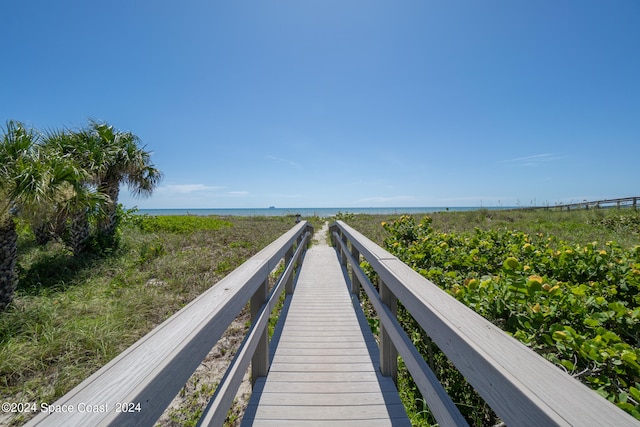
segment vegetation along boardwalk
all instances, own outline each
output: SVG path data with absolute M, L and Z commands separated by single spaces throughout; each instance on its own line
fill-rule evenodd
M 264 426 L 305 425 L 341 425 L 393 426 L 410 425 L 392 378 L 380 375 L 377 344 L 360 310 L 355 310 L 343 271 L 334 249 L 329 247 L 324 239 L 325 228 L 316 234 L 317 243 L 307 252 L 298 280 L 295 292 L 287 309 L 286 322 L 273 339 L 278 342 L 268 376 L 260 378 L 255 385 L 242 425 Z
M 467 421 L 398 320 L 398 306 L 401 301 L 404 316 L 410 315 L 420 327 L 493 411 L 499 421 L 510 426 L 640 426 L 638 420 L 467 307 L 343 221 L 337 221 L 330 227 L 333 249 L 324 241 L 326 226 L 316 234 L 317 243 L 308 247 L 313 228 L 303 220 L 51 405 L 52 410 L 40 413 L 26 425 L 153 426 L 230 324 L 250 301 L 251 327 L 200 419 L 200 426 L 222 426 L 245 373 L 251 365 L 253 392 L 242 421 L 242 426 L 303 426 L 308 425 L 409 426 L 410 422 L 394 383 L 400 357 L 435 420 L 440 426 L 467 426 Z M 374 339 L 357 300 L 363 290 L 379 320 L 378 339 Z M 274 334 L 269 340 L 269 319 L 284 294 L 284 302 Z M 364 260 L 377 276 L 375 286 L 360 267 Z M 270 279 L 275 272 L 279 277 L 274 285 Z

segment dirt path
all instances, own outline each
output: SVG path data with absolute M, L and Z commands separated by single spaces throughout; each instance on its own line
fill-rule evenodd
M 323 225 L 320 229 L 315 231 L 313 238 L 314 243 L 317 244 L 322 245 L 326 245 L 328 244 L 326 239 L 329 226 L 328 222 L 325 221 Z
M 191 421 L 198 420 L 201 414 L 230 364 L 248 329 L 250 317 L 246 309 L 235 319 L 219 341 L 197 369 L 178 395 L 172 402 L 155 426 L 170 427 L 177 427 L 182 426 Z M 244 377 L 231 411 L 230 422 L 225 426 L 239 426 L 251 393 L 251 385 L 248 371 Z

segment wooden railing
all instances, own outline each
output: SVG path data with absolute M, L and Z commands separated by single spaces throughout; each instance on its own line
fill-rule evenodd
M 443 291 L 395 257 L 340 220 L 330 227 L 333 242 L 340 253 L 342 263 L 349 265 L 353 294 L 358 295 L 360 285 L 365 290 L 380 319 L 380 365 L 384 375 L 396 375 L 398 353 L 403 360 L 439 425 L 467 425 L 448 395 L 398 323 L 395 315 L 398 300 L 507 426 L 640 426 L 638 421 L 483 318 Z M 379 294 L 360 268 L 361 258 L 368 262 L 379 277 Z
M 613 207 L 619 208 L 624 207 L 632 207 L 633 209 L 637 209 L 638 201 L 640 197 L 636 196 L 637 197 L 632 197 L 608 199 L 592 201 L 586 201 L 573 203 L 544 206 L 532 206 L 517 208 L 516 209 L 530 210 L 534 209 L 557 210 L 588 209 L 610 208 Z
M 313 231 L 308 222 L 302 221 L 134 344 L 53 404 L 40 408 L 45 409 L 27 424 L 42 426 L 96 426 L 103 425 L 126 426 L 150 426 L 155 423 L 241 310 L 250 302 L 251 308 L 252 326 L 216 391 L 200 421 L 202 425 L 222 425 L 250 361 L 252 366 L 252 379 L 266 375 L 269 365 L 268 318 L 284 288 L 288 294 L 293 292 L 294 268 L 299 262 Z M 285 271 L 269 292 L 269 276 L 283 258 L 285 262 Z

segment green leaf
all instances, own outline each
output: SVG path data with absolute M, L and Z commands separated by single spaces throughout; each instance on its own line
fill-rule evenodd
M 585 317 L 584 324 L 587 326 L 592 327 L 596 327 L 600 325 L 601 324 L 600 321 L 590 317 L 586 318 Z
M 635 353 L 631 351 L 623 351 L 620 357 L 626 364 L 634 368 L 639 371 L 640 371 L 640 364 L 637 363 L 637 357 Z
M 564 359 L 560 361 L 560 364 L 565 367 L 568 371 L 573 371 L 575 368 L 575 366 L 573 362 L 569 360 Z

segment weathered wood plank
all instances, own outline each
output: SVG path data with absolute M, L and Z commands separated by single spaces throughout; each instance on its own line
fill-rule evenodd
M 284 326 L 283 331 L 288 331 L 288 333 L 293 333 L 299 331 L 308 333 L 321 332 L 327 332 L 327 325 L 309 324 L 303 324 L 297 323 Z M 339 323 L 331 325 L 330 330 L 340 332 L 353 332 L 360 333 L 361 329 L 356 325 L 354 325 L 352 321 L 348 323 Z
M 379 381 L 374 380 L 370 381 L 353 381 L 349 382 L 341 381 L 336 381 L 332 382 L 328 381 L 318 381 L 314 382 L 314 393 L 330 393 L 338 395 L 345 393 L 374 393 L 396 392 L 396 387 L 392 381 Z M 262 393 L 294 393 L 298 394 L 309 393 L 309 385 L 302 382 L 286 382 L 270 381 L 263 386 Z
M 278 354 L 273 361 L 274 364 L 302 364 L 302 365 L 323 363 L 324 364 L 347 364 L 351 363 L 362 364 L 370 364 L 372 361 L 370 355 L 361 353 L 357 355 L 350 354 L 348 355 L 330 355 L 322 354 L 310 355 L 304 356 L 305 360 L 304 362 L 300 362 L 300 355 L 288 355 Z
M 330 420 L 360 420 L 365 421 L 377 419 L 383 419 L 398 418 L 405 414 L 405 409 L 401 404 L 397 404 L 349 405 L 351 404 L 341 405 L 331 404 L 319 406 L 307 406 L 294 404 L 290 405 L 257 405 L 255 412 L 255 420 L 265 419 L 276 420 L 313 420 L 317 421 Z M 253 412 L 250 408 L 246 412 Z
M 277 349 L 284 348 L 296 348 L 319 349 L 329 348 L 336 349 L 348 349 L 359 348 L 360 346 L 352 341 L 334 342 L 306 341 L 301 341 L 290 340 L 286 341 L 280 341 Z
M 361 372 L 374 372 L 374 368 L 372 363 L 369 361 L 366 363 L 337 363 L 333 364 L 325 363 L 274 363 L 270 371 L 271 372 L 276 372 L 280 371 L 289 372 L 348 372 L 352 373 Z
M 385 405 L 388 400 L 395 399 L 396 391 L 384 392 L 375 391 L 371 392 L 353 392 L 331 393 L 317 391 L 313 392 L 295 393 L 291 392 L 271 393 L 263 391 L 260 401 L 260 405 L 273 406 L 334 406 L 338 398 L 343 406 L 358 406 Z
M 370 356 L 366 349 L 359 346 L 355 347 L 343 348 L 330 347 L 318 348 L 297 347 L 278 347 L 278 353 L 275 357 L 279 358 L 293 356 L 306 356 L 304 357 L 323 355 L 327 357 L 335 356 L 354 357 L 370 357 Z M 287 360 L 286 358 L 281 360 Z
M 341 344 L 347 345 L 357 345 L 357 343 L 354 343 L 354 336 L 337 336 L 339 335 L 321 336 L 296 335 L 284 338 L 280 341 L 280 345 L 287 342 L 294 342 L 302 344 L 307 343 L 323 344 L 331 347 L 334 343 L 337 346 Z
M 386 378 L 376 374 L 376 372 L 357 373 L 347 372 L 290 372 L 270 371 L 268 378 L 270 382 L 293 383 L 338 382 L 346 383 L 353 382 L 375 382 L 379 380 L 379 378 Z
M 396 419 L 390 419 L 386 418 L 380 419 L 370 419 L 366 420 L 366 423 L 361 420 L 322 420 L 322 426 L 327 427 L 363 427 L 364 424 L 367 427 L 411 427 L 410 422 L 404 417 Z M 267 427 L 317 427 L 319 423 L 315 420 L 284 420 L 280 419 L 276 420 L 268 420 L 262 419 L 255 422 L 254 426 Z

